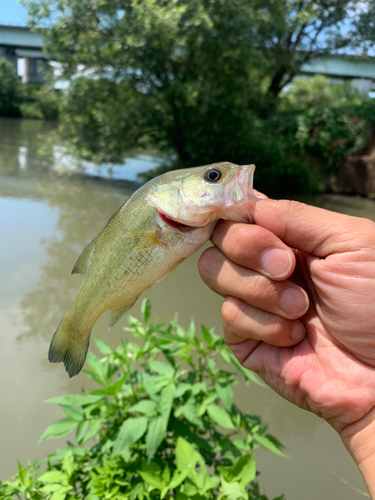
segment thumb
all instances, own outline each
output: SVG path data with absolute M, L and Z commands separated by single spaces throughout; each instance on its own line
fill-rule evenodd
M 269 230 L 289 246 L 307 253 L 323 258 L 331 254 L 357 250 L 365 244 L 364 236 L 370 235 L 374 245 L 375 225 L 371 220 L 340 214 L 294 201 L 284 200 L 261 199 L 257 201 L 249 202 L 249 209 L 256 224 Z

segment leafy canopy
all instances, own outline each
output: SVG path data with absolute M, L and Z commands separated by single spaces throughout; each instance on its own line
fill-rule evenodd
M 220 338 L 202 325 L 200 332 L 196 332 L 193 322 L 186 331 L 174 319 L 167 325 L 149 322 L 151 310 L 150 302 L 146 300 L 142 304 L 143 322 L 130 316 L 128 331 L 138 339 L 137 343 L 126 341 L 115 349 L 99 339 L 95 343 L 102 355 L 101 359 L 90 352 L 87 359 L 91 368 L 84 373 L 96 383 L 95 388 L 80 395 L 70 395 L 52 398 L 48 403 L 58 404 L 66 415 L 46 429 L 40 440 L 62 437 L 75 431 L 74 440 L 48 457 L 43 463 L 30 462 L 27 468 L 19 464 L 19 470 L 13 481 L 0 481 L 0 498 L 10 500 L 16 495 L 18 499 L 49 500 L 149 499 L 204 500 L 216 499 L 227 500 L 247 499 L 254 500 L 268 500 L 260 493 L 256 480 L 255 450 L 260 446 L 282 456 L 282 445 L 268 433 L 260 418 L 250 413 L 243 413 L 233 402 L 233 386 L 238 383 L 238 376 L 243 375 L 246 381 L 259 383 L 252 372 L 246 370 L 239 364 Z
M 258 118 L 268 116 L 275 111 L 280 92 L 298 71 L 302 63 L 317 55 L 355 44 L 358 49 L 366 49 L 367 43 L 375 38 L 371 29 L 365 29 L 365 17 L 374 9 L 375 0 L 366 0 L 359 3 L 353 0 L 25 0 L 33 25 L 45 28 L 46 50 L 61 65 L 62 77 L 71 80 L 62 113 L 62 135 L 80 156 L 97 161 L 120 162 L 128 148 L 147 144 L 175 153 L 179 166 L 192 166 L 226 159 L 239 163 L 252 161 L 252 152 L 258 139 L 257 130 Z

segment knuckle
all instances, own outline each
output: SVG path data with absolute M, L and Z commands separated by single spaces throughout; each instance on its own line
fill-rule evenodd
M 200 257 L 198 264 L 198 270 L 203 280 L 205 280 L 215 273 L 215 270 L 217 270 L 219 264 L 220 252 L 217 248 L 212 247 L 205 250 Z
M 224 302 L 221 309 L 222 318 L 224 323 L 227 330 L 231 331 L 231 327 L 237 322 L 241 309 L 240 301 L 238 301 L 232 297 L 228 297 Z
M 272 291 L 272 286 L 267 278 L 260 274 L 256 273 L 245 283 L 247 284 L 246 291 L 246 295 L 250 297 L 255 300 L 269 299 Z
M 293 325 L 292 322 L 278 317 L 274 317 L 276 318 L 268 325 L 268 330 L 267 335 L 268 343 L 275 345 L 282 346 L 288 346 L 292 344 L 291 338 L 290 336 Z
M 228 240 L 226 247 L 226 251 L 228 254 L 240 259 L 246 259 L 248 253 L 248 249 L 251 247 L 251 243 L 254 238 L 252 229 L 253 229 L 251 225 L 247 224 L 235 224 L 232 228 L 233 233 Z

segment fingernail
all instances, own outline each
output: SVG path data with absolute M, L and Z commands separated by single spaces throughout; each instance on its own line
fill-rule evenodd
M 292 340 L 296 341 L 296 342 L 301 340 L 304 338 L 305 334 L 305 329 L 304 325 L 300 322 L 299 321 L 295 321 L 292 329 L 291 336 Z
M 290 255 L 287 251 L 280 249 L 272 249 L 265 251 L 261 258 L 261 264 L 263 271 L 267 274 L 272 278 L 280 278 L 288 274 L 292 266 L 292 260 Z
M 308 298 L 306 293 L 301 289 L 294 288 L 290 287 L 285 290 L 282 294 L 279 303 L 280 308 L 287 314 L 294 316 L 302 315 L 306 310 L 308 306 Z

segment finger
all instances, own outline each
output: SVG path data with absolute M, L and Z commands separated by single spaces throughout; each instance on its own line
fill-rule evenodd
M 211 289 L 222 296 L 233 296 L 238 298 L 255 308 L 289 319 L 295 319 L 306 313 L 309 303 L 308 296 L 304 290 L 297 285 L 289 281 L 276 282 L 258 273 L 238 265 L 228 259 L 221 251 L 214 247 L 211 247 L 204 252 L 201 257 L 199 263 L 199 269 L 202 278 Z
M 238 264 L 258 272 L 275 280 L 284 279 L 292 274 L 295 266 L 295 256 L 292 250 L 270 231 L 262 227 L 251 224 L 242 224 L 229 221 L 221 221 L 217 226 L 211 238 L 212 243 L 219 248 L 229 259 Z
M 254 219 L 255 224 L 269 230 L 289 246 L 319 257 L 325 257 L 333 253 L 355 251 L 365 244 L 366 239 L 372 239 L 372 244 L 375 244 L 375 223 L 369 220 L 335 213 L 294 201 L 261 199 L 257 201 L 249 202 L 249 209 Z
M 225 342 L 230 346 L 242 343 L 250 339 L 254 341 L 261 341 L 274 346 L 285 347 L 293 345 L 299 342 L 305 335 L 305 328 L 301 322 L 297 320 L 289 320 L 273 314 L 258 309 L 235 297 L 227 297 L 222 306 L 222 312 L 224 335 Z

